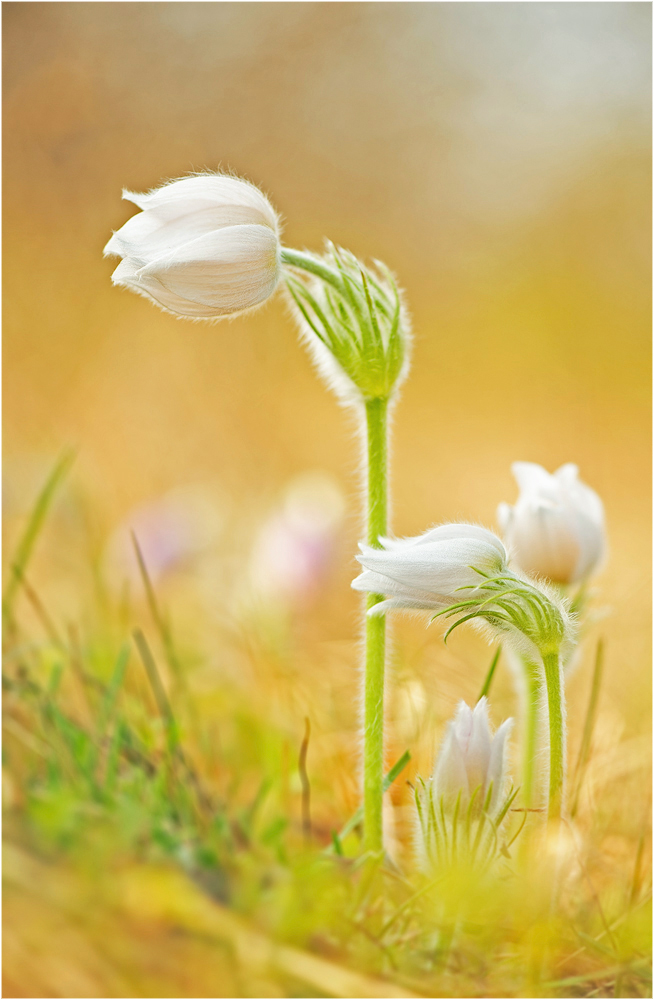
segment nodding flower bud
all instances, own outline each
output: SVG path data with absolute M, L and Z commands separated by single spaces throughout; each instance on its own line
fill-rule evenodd
M 380 539 L 381 550 L 361 544 L 357 558 L 365 570 L 352 584 L 354 589 L 387 597 L 370 608 L 369 614 L 381 614 L 391 610 L 434 611 L 432 619 L 442 616 L 455 619 L 446 634 L 446 639 L 453 629 L 467 621 L 474 621 L 490 627 L 528 651 L 547 652 L 571 637 L 572 625 L 565 603 L 544 587 L 509 570 L 507 553 L 500 539 L 486 528 L 470 524 L 447 524 L 433 529 L 418 537 L 406 539 Z
M 498 518 L 506 543 L 516 564 L 525 572 L 562 584 L 573 584 L 584 580 L 597 570 L 604 556 L 606 545 L 603 506 L 599 496 L 579 479 L 577 466 L 573 464 L 562 465 L 553 475 L 536 463 L 516 462 L 511 467 L 521 492 L 514 507 L 504 503 L 498 507 Z
M 112 276 L 113 283 L 130 289 L 148 298 L 169 312 L 194 319 L 213 319 L 233 315 L 260 305 L 276 290 L 281 272 L 278 218 L 268 199 L 255 186 L 244 180 L 224 174 L 202 173 L 167 183 L 143 195 L 125 191 L 122 196 L 143 210 L 128 220 L 111 238 L 104 249 L 104 254 L 123 257 Z
M 328 243 L 326 254 L 319 256 L 284 249 L 282 258 L 286 265 L 286 282 L 294 303 L 297 320 L 319 370 L 342 401 L 348 403 L 378 399 L 390 399 L 408 373 L 410 344 L 410 323 L 394 278 L 384 264 L 376 261 L 374 269 L 364 265 L 350 252 Z
M 482 697 L 473 710 L 464 701 L 460 702 L 454 719 L 449 723 L 437 757 L 432 778 L 429 782 L 419 781 L 416 791 L 416 803 L 418 814 L 418 846 L 423 859 L 439 865 L 460 861 L 492 861 L 499 847 L 497 834 L 516 793 L 509 785 L 509 777 L 506 758 L 507 740 L 514 722 L 508 718 L 493 735 L 489 722 L 487 698 Z

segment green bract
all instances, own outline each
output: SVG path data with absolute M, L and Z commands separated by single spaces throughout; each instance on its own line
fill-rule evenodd
M 287 249 L 282 250 L 282 259 L 286 266 L 286 282 L 302 321 L 302 328 L 314 351 L 314 356 L 338 394 L 343 398 L 388 399 L 403 379 L 408 366 L 409 324 L 396 283 L 386 265 L 376 261 L 374 269 L 365 266 L 350 252 L 328 243 L 328 251 L 322 257 Z

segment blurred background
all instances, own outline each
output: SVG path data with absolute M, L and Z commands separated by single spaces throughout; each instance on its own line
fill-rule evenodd
M 467 519 L 493 526 L 497 504 L 517 496 L 509 465 L 515 460 L 537 461 L 551 471 L 570 460 L 605 501 L 611 552 L 598 584 L 608 662 L 598 725 L 607 742 L 641 739 L 649 727 L 650 551 L 650 5 L 641 3 L 16 3 L 4 3 L 4 435 L 6 551 L 11 552 L 38 489 L 64 445 L 76 448 L 76 461 L 30 567 L 31 581 L 53 620 L 93 630 L 92 599 L 142 601 L 127 533 L 133 527 L 189 659 L 190 686 L 210 699 L 227 683 L 239 686 L 268 714 L 272 704 L 295 749 L 310 714 L 314 774 L 326 760 L 339 766 L 316 799 L 316 811 L 350 808 L 357 795 L 358 596 L 349 589 L 360 525 L 355 424 L 317 380 L 280 295 L 255 314 L 214 326 L 179 321 L 109 282 L 115 262 L 101 258 L 106 239 L 134 212 L 120 197 L 122 187 L 141 192 L 191 170 L 227 168 L 261 185 L 283 216 L 285 243 L 318 251 L 324 237 L 391 266 L 405 289 L 415 328 L 414 366 L 395 414 L 392 468 L 394 532 L 410 536 L 442 520 Z M 460 696 L 475 698 L 491 654 L 477 636 L 459 631 L 444 650 L 440 630 L 398 620 L 389 697 L 389 744 L 400 753 L 417 737 L 416 718 L 444 720 Z M 587 701 L 593 639 L 570 685 L 571 715 Z M 508 670 L 495 683 L 494 722 L 516 709 Z M 427 771 L 437 729 L 431 727 L 417 750 L 418 765 Z M 631 754 L 639 769 L 647 755 L 639 742 Z M 41 627 L 23 603 L 24 622 Z

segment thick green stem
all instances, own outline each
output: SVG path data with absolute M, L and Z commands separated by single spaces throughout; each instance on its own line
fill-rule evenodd
M 558 648 L 542 652 L 548 701 L 550 757 L 548 817 L 552 818 L 561 817 L 564 807 L 566 759 L 565 701 L 562 672 Z
M 542 670 L 541 665 L 525 657 L 522 662 L 525 671 L 526 697 L 523 743 L 522 778 L 522 794 L 525 808 L 532 808 L 538 794 L 536 772 L 536 761 L 538 750 L 539 709 L 543 685 Z
M 385 616 L 366 616 L 365 628 L 364 729 L 364 779 L 363 783 L 364 843 L 366 850 L 377 853 L 383 849 L 382 803 L 383 795 L 384 742 Z M 380 547 L 379 539 L 387 530 L 387 399 L 378 398 L 366 401 L 367 457 L 367 543 L 374 547 Z M 366 611 L 384 599 L 382 595 L 369 594 L 366 603 Z

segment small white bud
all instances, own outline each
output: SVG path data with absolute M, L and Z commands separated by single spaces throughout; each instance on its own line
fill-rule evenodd
M 449 723 L 437 757 L 431 782 L 419 780 L 415 795 L 418 822 L 416 847 L 422 866 L 441 867 L 462 862 L 483 865 L 494 861 L 500 846 L 497 835 L 517 792 L 511 787 L 507 764 L 507 740 L 513 725 L 513 719 L 507 719 L 493 735 L 489 721 L 487 700 L 483 696 L 473 710 L 464 702 L 460 702 L 454 719 Z
M 460 702 L 454 719 L 450 722 L 438 755 L 433 774 L 433 792 L 437 803 L 442 799 L 446 807 L 452 808 L 459 797 L 461 808 L 467 807 L 474 795 L 477 809 L 484 807 L 492 815 L 501 799 L 507 782 L 506 757 L 506 741 L 513 725 L 513 719 L 506 720 L 493 736 L 489 723 L 487 699 L 483 696 L 472 711 L 464 701 Z
M 598 495 L 578 478 L 578 468 L 572 464 L 565 464 L 552 475 L 536 463 L 516 462 L 511 467 L 521 492 L 514 507 L 504 503 L 498 507 L 498 518 L 506 544 L 516 564 L 525 572 L 562 584 L 573 584 L 584 580 L 597 570 L 605 554 L 606 542 L 603 505 Z
M 111 237 L 104 250 L 105 255 L 115 255 L 123 258 L 111 277 L 114 284 L 126 287 L 154 301 L 165 310 L 190 318 L 211 319 L 233 315 L 261 304 L 276 290 L 281 274 L 278 218 L 267 198 L 255 187 L 245 180 L 221 174 L 204 173 L 183 178 L 166 184 L 146 194 L 123 193 L 123 197 L 142 209 Z

